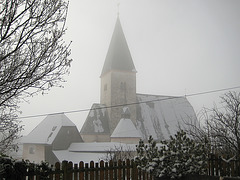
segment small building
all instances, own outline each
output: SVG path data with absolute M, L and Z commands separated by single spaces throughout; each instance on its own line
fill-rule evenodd
M 52 164 L 59 161 L 59 160 L 52 151 L 61 150 L 67 150 L 71 143 L 78 142 L 82 142 L 82 139 L 78 130 L 75 124 L 63 113 L 58 113 L 60 114 L 55 114 L 49 115 L 25 137 L 24 137 L 22 141 L 23 145 L 23 159 L 27 159 L 32 162 L 39 163 L 42 161 L 46 161 Z
M 114 153 L 118 153 L 119 151 L 124 152 L 128 152 L 132 151 L 134 155 L 136 152 L 136 144 L 128 144 L 116 142 L 95 142 L 87 143 L 83 142 L 85 143 L 72 143 L 67 150 L 60 150 L 52 151 L 59 160 L 61 162 L 64 160 L 71 161 L 74 163 L 78 163 L 81 161 L 88 163 L 91 161 L 97 162 L 101 160 L 109 160 L 109 156 L 113 157 Z
M 129 144 L 138 144 L 138 143 L 141 138 L 141 136 L 130 118 L 131 118 L 131 115 L 128 107 L 123 107 L 122 117 L 119 122 L 117 126 L 114 130 L 110 138 L 111 138 L 111 142 L 117 142 Z

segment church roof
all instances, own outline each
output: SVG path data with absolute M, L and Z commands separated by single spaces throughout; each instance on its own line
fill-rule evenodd
M 23 139 L 23 143 L 45 144 L 52 144 L 60 129 L 64 126 L 64 127 L 75 126 L 75 125 L 65 114 L 61 113 L 57 114 L 48 115 L 42 122 L 41 122 Z
M 137 127 L 143 139 L 147 139 L 151 135 L 155 139 L 162 140 L 169 139 L 170 135 L 174 135 L 180 127 L 183 129 L 186 127 L 185 123 L 191 121 L 196 123 L 196 115 L 192 106 L 187 99 L 188 98 L 182 97 L 167 96 L 155 95 L 141 94 L 137 94 L 137 100 L 139 103 L 137 106 Z M 141 103 L 145 101 L 147 103 Z
M 111 71 L 112 70 L 124 71 L 131 72 L 136 72 L 135 68 L 126 39 L 124 35 L 120 21 L 118 16 L 116 23 L 114 31 L 112 37 L 109 47 L 106 57 L 104 65 L 102 71 L 101 76 Z
M 93 104 L 85 122 L 82 127 L 81 131 L 79 132 L 82 134 L 90 134 L 88 133 L 95 134 L 99 134 L 97 133 L 104 134 L 108 134 L 110 133 L 108 121 L 109 121 L 109 118 L 106 107 L 105 105 L 94 103 L 96 104 Z
M 194 122 L 197 119 L 193 107 L 185 97 L 165 96 L 159 95 L 137 94 L 137 101 L 139 102 L 136 106 L 137 113 L 136 122 L 136 128 L 129 118 L 122 118 L 119 122 L 112 134 L 111 137 L 131 137 L 139 135 L 143 139 L 147 140 L 151 134 L 154 139 L 159 140 L 169 139 L 170 135 L 174 135 L 180 127 L 184 130 L 185 122 L 190 120 Z M 93 125 L 93 112 L 90 112 L 81 131 L 82 134 L 102 134 L 98 132 L 95 132 L 93 127 L 86 126 L 86 124 Z M 107 109 L 100 109 L 104 112 L 104 122 L 101 123 L 108 127 L 108 118 Z M 100 107 L 104 108 L 106 106 L 99 104 L 95 107 Z M 134 131 L 137 129 L 138 132 Z M 109 128 L 107 132 L 109 133 Z M 95 106 L 91 107 L 94 108 Z
M 141 136 L 136 128 L 133 123 L 131 119 L 127 119 L 124 118 L 120 119 L 120 120 L 118 124 L 114 130 L 111 136 L 111 138 L 117 137 L 118 138 L 141 138 Z
M 71 161 L 74 163 L 79 163 L 80 161 L 87 162 L 93 161 L 96 162 L 106 159 L 107 155 L 108 152 L 119 151 L 120 147 L 124 152 L 124 150 L 129 151 L 129 150 L 134 151 L 136 151 L 136 144 L 129 144 L 114 142 L 93 142 L 89 143 L 72 143 L 68 149 L 66 150 L 58 150 L 52 151 L 61 163 L 64 160 Z

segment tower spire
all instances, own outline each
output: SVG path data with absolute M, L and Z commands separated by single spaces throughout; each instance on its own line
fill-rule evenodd
M 104 65 L 102 70 L 101 77 L 112 70 L 119 71 L 136 72 L 135 68 L 126 39 L 123 32 L 119 17 L 117 17 L 117 19 L 112 37 L 107 54 Z

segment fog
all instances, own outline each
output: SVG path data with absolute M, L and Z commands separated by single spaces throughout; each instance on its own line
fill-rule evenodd
M 240 1 L 236 0 L 180 0 L 147 0 L 120 0 L 119 16 L 137 72 L 137 92 L 149 94 L 180 96 L 223 89 L 240 86 L 240 20 Z M 100 99 L 100 75 L 111 38 L 118 13 L 118 2 L 113 0 L 72 0 L 69 4 L 69 10 L 67 20 L 67 31 L 65 37 L 66 42 L 72 41 L 71 47 L 72 51 L 71 58 L 74 60 L 71 66 L 70 73 L 66 78 L 67 82 L 63 84 L 64 88 L 54 88 L 45 95 L 38 95 L 21 104 L 22 117 L 41 115 L 59 112 L 70 112 L 66 114 L 77 126 L 80 129 L 85 120 L 88 111 L 83 110 L 91 108 L 93 103 L 99 103 Z M 227 91 L 225 91 L 187 97 L 197 113 L 203 106 L 212 107 L 214 102 L 220 106 L 218 97 Z M 30 132 L 45 116 L 40 117 L 22 118 L 22 122 L 25 126 L 24 135 Z M 234 89 L 236 92 L 240 89 Z

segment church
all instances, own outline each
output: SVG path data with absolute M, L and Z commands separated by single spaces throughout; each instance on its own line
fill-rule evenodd
M 126 143 L 136 143 L 140 138 L 146 140 L 151 135 L 157 141 L 168 139 L 170 135 L 173 135 L 180 127 L 184 128 L 184 122 L 189 120 L 194 121 L 196 120 L 196 116 L 192 106 L 185 97 L 164 96 L 160 95 L 141 94 L 136 92 L 136 75 L 137 71 L 134 64 L 120 21 L 119 16 L 117 19 L 114 30 L 108 50 L 100 77 L 101 79 L 101 85 L 100 104 L 93 104 L 84 124 L 80 132 L 82 138 L 84 142 L 114 142 L 118 141 Z
M 184 128 L 184 122 L 189 120 L 196 121 L 196 116 L 192 106 L 185 97 L 165 96 L 161 95 L 141 94 L 136 92 L 136 69 L 129 49 L 124 34 L 119 17 L 118 17 L 100 77 L 101 79 L 101 92 L 100 103 L 92 105 L 91 109 L 79 133 L 79 131 L 74 123 L 63 113 L 53 114 L 49 115 L 22 140 L 23 146 L 23 153 L 22 158 L 30 160 L 32 162 L 37 162 L 46 161 L 52 164 L 60 161 L 67 160 L 76 163 L 81 161 L 88 162 L 91 160 L 97 161 L 105 157 L 108 150 L 118 147 L 123 147 L 127 149 L 130 147 L 134 151 L 135 146 L 140 139 L 147 140 L 150 135 L 157 141 L 165 140 L 169 139 L 170 135 L 174 135 L 179 128 Z

